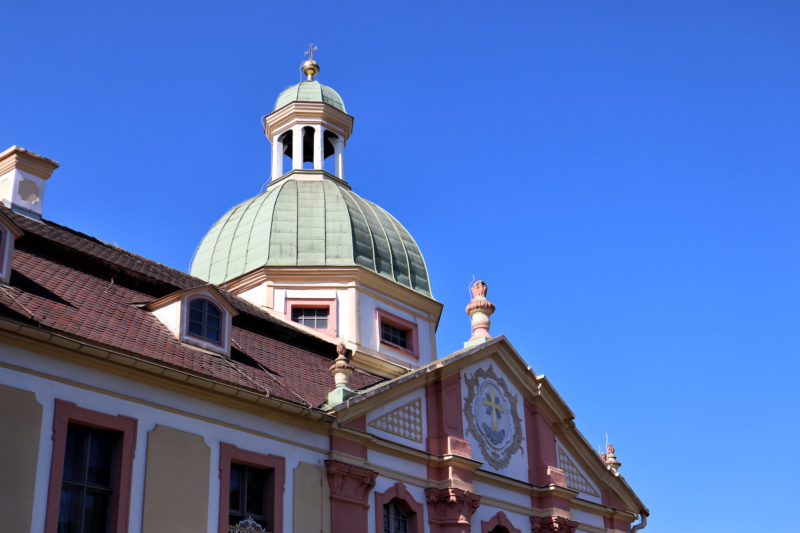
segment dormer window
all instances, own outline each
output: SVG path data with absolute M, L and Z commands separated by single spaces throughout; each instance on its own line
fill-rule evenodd
M 190 299 L 189 309 L 188 334 L 217 343 L 221 343 L 221 319 L 223 314 L 218 307 L 209 300 L 201 296 Z
M 333 337 L 337 336 L 336 312 L 337 308 L 335 299 L 318 299 L 286 298 L 286 317 L 292 321 Z
M 378 312 L 378 332 L 381 345 L 403 353 L 405 355 L 418 358 L 418 354 L 417 327 L 414 323 L 389 313 L 379 307 Z
M 0 281 L 3 283 L 8 283 L 11 275 L 11 266 L 15 239 L 20 237 L 22 233 L 20 229 L 4 215 L 0 213 Z
M 219 291 L 212 284 L 174 292 L 144 306 L 158 319 L 183 343 L 229 356 L 231 341 L 232 317 L 238 313 Z

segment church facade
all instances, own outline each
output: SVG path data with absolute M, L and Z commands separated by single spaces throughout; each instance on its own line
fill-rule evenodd
M 301 66 L 308 79 L 281 92 L 263 126 L 272 149 L 272 179 L 264 192 L 229 209 L 201 240 L 188 275 L 43 219 L 44 188 L 58 163 L 14 145 L 0 154 L 0 347 L 0 468 L 6 482 L 0 485 L 0 515 L 8 531 L 91 532 L 451 533 L 628 532 L 644 529 L 649 512 L 622 476 L 612 447 L 598 455 L 576 428 L 573 414 L 545 376 L 534 373 L 506 338 L 489 335 L 493 307 L 484 282 L 476 282 L 468 307 L 474 333 L 459 352 L 437 355 L 435 333 L 443 305 L 434 299 L 423 256 L 412 236 L 389 212 L 352 192 L 345 175 L 345 151 L 354 124 L 339 94 L 314 79 L 320 69 L 313 56 Z

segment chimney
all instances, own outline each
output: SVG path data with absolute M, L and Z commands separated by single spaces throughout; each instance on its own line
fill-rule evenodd
M 46 182 L 59 164 L 54 161 L 15 145 L 0 153 L 0 200 L 8 207 L 14 211 L 39 220 L 42 214 L 42 207 Z

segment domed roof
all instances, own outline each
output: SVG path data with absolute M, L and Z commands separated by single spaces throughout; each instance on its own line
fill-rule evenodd
M 279 94 L 273 110 L 277 110 L 292 102 L 298 101 L 307 102 L 321 102 L 326 103 L 338 109 L 343 112 L 346 112 L 343 101 L 339 95 L 335 90 L 316 81 L 303 81 L 285 89 Z
M 303 181 L 284 179 L 261 194 L 234 207 L 215 223 L 198 246 L 190 271 L 191 275 L 215 284 L 222 283 L 263 266 L 360 266 L 425 295 L 431 296 L 426 266 L 420 250 L 407 230 L 385 210 L 331 180 Z

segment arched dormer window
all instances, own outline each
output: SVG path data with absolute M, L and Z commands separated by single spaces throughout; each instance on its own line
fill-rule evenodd
M 201 297 L 197 297 L 190 300 L 188 316 L 188 325 L 187 330 L 189 335 L 199 337 L 205 340 L 221 344 L 222 338 L 222 321 L 223 313 L 216 305 L 206 298 Z
M 232 318 L 239 313 L 213 285 L 206 285 L 177 291 L 146 304 L 143 308 L 149 311 L 171 331 L 182 343 L 214 352 L 230 357 Z

